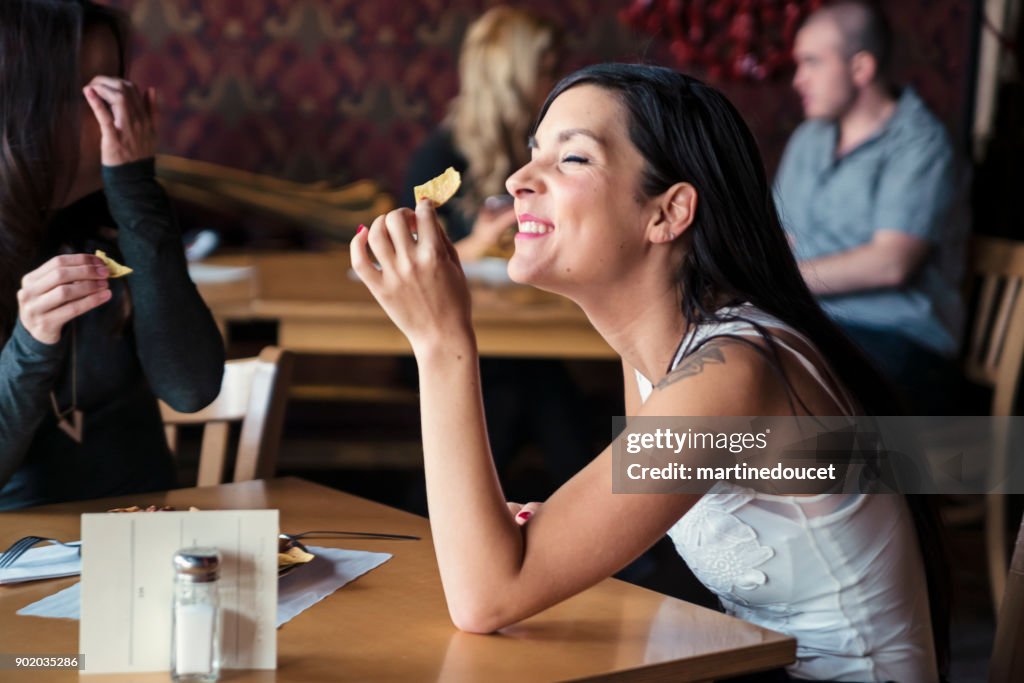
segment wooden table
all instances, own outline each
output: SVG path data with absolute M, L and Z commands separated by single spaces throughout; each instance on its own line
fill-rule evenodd
M 795 640 L 716 612 L 611 579 L 530 619 L 488 637 L 458 632 L 449 621 L 426 519 L 293 478 L 286 478 L 42 507 L 0 514 L 0 548 L 27 533 L 66 539 L 79 539 L 79 514 L 127 504 L 168 504 L 184 510 L 191 504 L 204 509 L 280 508 L 282 529 L 293 531 L 335 528 L 420 535 L 423 541 L 315 541 L 321 545 L 390 552 L 393 558 L 297 616 L 278 631 L 278 670 L 274 672 L 225 671 L 223 681 L 425 681 L 508 682 L 568 680 L 701 681 L 783 666 L 795 660 Z M 78 622 L 15 615 L 17 610 L 78 580 L 68 578 L 0 587 L 0 652 L 15 654 L 77 654 Z M 78 681 L 77 671 L 7 671 L 0 672 L 3 681 Z M 167 681 L 167 674 L 88 676 L 83 681 Z
M 293 351 L 371 355 L 410 354 L 408 343 L 361 283 L 349 277 L 350 263 L 347 250 L 318 253 L 274 253 L 216 257 L 203 263 L 207 265 L 249 266 L 248 274 L 232 282 L 218 283 L 201 282 L 198 286 L 223 331 L 234 321 L 270 320 L 279 323 L 278 344 Z M 473 320 L 481 355 L 575 359 L 617 359 L 616 354 L 598 334 L 578 307 L 564 298 L 520 285 L 494 285 L 472 284 Z

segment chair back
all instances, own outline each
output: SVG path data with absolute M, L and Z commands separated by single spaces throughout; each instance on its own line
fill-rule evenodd
M 973 320 L 966 343 L 963 371 L 969 379 L 993 390 L 990 414 L 994 416 L 1008 416 L 1012 414 L 1024 363 L 1024 242 L 990 237 L 975 236 L 971 243 L 971 277 L 968 301 L 974 301 Z M 999 611 L 1004 598 L 1008 565 L 1006 495 L 992 492 L 984 497 L 984 519 L 989 575 L 994 611 Z M 1005 425 L 997 424 L 995 439 L 996 458 L 989 469 L 993 481 L 1002 481 L 1008 456 Z
M 971 243 L 971 270 L 973 293 L 976 298 L 972 325 L 966 342 L 965 371 L 970 380 L 994 390 L 992 415 L 1010 415 L 1021 376 L 1021 369 L 1024 362 L 1024 242 L 988 237 L 975 237 Z
M 997 620 L 997 625 L 988 681 L 1002 683 L 1008 681 L 1024 681 L 1024 518 L 1022 518 L 1006 582 L 1006 586 Z
M 197 482 L 197 486 L 210 486 L 223 483 L 232 423 L 242 423 L 232 482 L 274 477 L 293 363 L 293 354 L 277 347 L 265 347 L 258 357 L 230 361 L 226 363 L 220 394 L 209 406 L 195 413 L 179 413 L 161 401 L 160 406 L 168 441 L 172 452 L 176 451 L 178 426 L 200 424 L 204 425 Z

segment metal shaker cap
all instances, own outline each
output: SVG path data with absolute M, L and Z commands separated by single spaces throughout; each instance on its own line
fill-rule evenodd
M 221 558 L 220 552 L 216 548 L 204 547 L 192 547 L 179 550 L 175 555 L 173 560 L 176 576 L 185 580 L 198 583 L 215 581 L 218 577 Z

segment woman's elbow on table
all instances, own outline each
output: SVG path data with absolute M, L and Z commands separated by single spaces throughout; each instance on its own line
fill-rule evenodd
M 449 614 L 455 627 L 464 632 L 476 634 L 490 634 L 515 622 L 501 617 L 500 610 L 494 605 L 485 604 L 456 606 L 449 604 Z
M 514 590 L 495 590 L 489 588 L 484 590 L 464 590 L 450 591 L 446 589 L 446 598 L 450 617 L 454 625 L 461 631 L 478 634 L 488 634 L 515 623 L 529 616 L 517 603 Z

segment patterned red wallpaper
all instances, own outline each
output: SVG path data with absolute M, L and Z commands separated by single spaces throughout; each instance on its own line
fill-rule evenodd
M 114 0 L 110 3 L 130 10 L 136 32 L 131 76 L 142 84 L 158 86 L 163 102 L 163 151 L 299 180 L 373 178 L 395 193 L 409 153 L 438 122 L 457 87 L 456 66 L 458 46 L 466 26 L 487 7 L 498 3 L 481 0 Z M 957 135 L 965 122 L 971 0 L 902 0 L 889 3 L 905 74 Z M 510 3 L 531 8 L 565 26 L 571 68 L 601 59 L 672 63 L 664 40 L 634 33 L 620 24 L 616 15 L 628 0 L 526 0 Z M 789 133 L 800 120 L 799 105 L 785 80 L 768 84 L 720 83 L 747 118 L 762 144 L 769 167 L 773 168 Z

